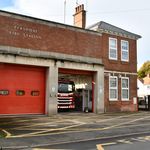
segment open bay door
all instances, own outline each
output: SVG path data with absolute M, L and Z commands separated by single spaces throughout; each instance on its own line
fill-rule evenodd
M 59 90 L 58 99 L 58 108 L 62 108 L 65 112 L 65 109 L 69 109 L 72 111 L 88 111 L 93 112 L 94 94 L 93 78 L 93 72 L 88 71 L 74 70 L 64 69 L 60 69 L 59 76 L 59 81 L 61 84 L 59 82 L 59 88 L 62 86 L 61 91 Z M 72 85 L 74 86 L 71 86 Z

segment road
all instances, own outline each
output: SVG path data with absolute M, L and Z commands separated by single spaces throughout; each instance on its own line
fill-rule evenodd
M 118 141 L 110 143 L 107 144 L 109 145 L 105 144 L 107 145 L 103 144 L 103 146 L 104 150 L 149 150 L 150 148 L 150 136 L 142 136 L 144 137 L 139 137 L 127 139 L 118 140 Z
M 48 117 L 46 116 L 2 116 L 0 119 L 0 128 L 1 132 L 5 132 L 7 138 L 0 138 L 0 146 L 4 149 L 28 149 L 26 150 L 33 149 L 39 149 L 43 148 L 48 149 L 66 149 L 78 150 L 83 149 L 89 150 L 96 149 L 96 145 L 102 145 L 104 149 L 108 150 L 114 148 L 116 150 L 120 148 L 119 146 L 132 146 L 140 144 L 145 144 L 145 150 L 149 141 L 150 131 L 150 112 L 139 112 L 137 113 L 115 113 L 111 114 L 111 113 L 104 114 L 82 113 L 62 113 L 55 116 Z M 143 138 L 142 140 L 139 138 Z
M 146 135 L 143 134 L 143 135 L 137 137 L 137 135 L 124 136 L 124 135 L 120 137 L 104 139 L 91 140 L 87 141 L 73 142 L 62 144 L 51 145 L 47 146 L 37 147 L 39 150 L 42 149 L 52 149 L 59 150 L 57 149 L 66 150 L 94 150 L 98 149 L 99 146 L 101 148 L 98 150 L 102 150 L 102 147 L 105 150 L 143 150 L 149 150 L 150 148 L 150 136 Z

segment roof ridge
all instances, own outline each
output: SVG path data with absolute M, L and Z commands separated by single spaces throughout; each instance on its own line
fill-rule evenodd
M 89 29 L 93 29 L 92 28 L 94 29 L 94 27 L 98 26 L 97 29 L 98 31 L 98 29 L 101 30 L 101 29 L 104 30 L 103 32 L 106 32 L 104 31 L 106 30 L 111 31 L 115 33 L 115 32 L 123 34 L 123 37 L 125 35 L 133 37 L 133 36 L 137 39 L 141 38 L 141 36 L 137 34 L 131 32 L 121 28 L 111 24 L 104 21 L 99 21 L 101 22 L 97 22 L 97 23 L 90 26 Z

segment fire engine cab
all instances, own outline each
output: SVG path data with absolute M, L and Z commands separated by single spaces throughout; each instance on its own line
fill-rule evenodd
M 58 92 L 57 96 L 58 100 L 58 108 L 66 109 L 67 108 L 75 109 L 75 99 L 74 95 L 75 89 L 75 85 L 73 81 L 65 80 L 59 80 L 58 85 Z

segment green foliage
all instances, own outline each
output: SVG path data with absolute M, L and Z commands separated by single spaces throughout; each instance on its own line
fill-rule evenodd
M 2 133 L 0 133 L 0 138 L 4 138 L 6 136 Z
M 148 74 L 150 73 L 150 61 L 146 61 L 139 70 L 138 72 L 138 76 L 139 78 L 143 78 Z

